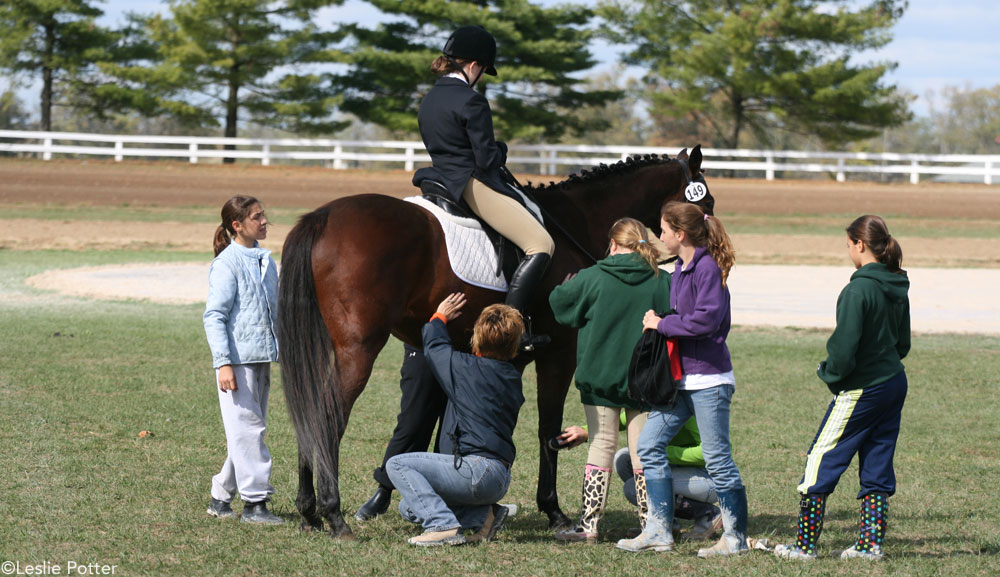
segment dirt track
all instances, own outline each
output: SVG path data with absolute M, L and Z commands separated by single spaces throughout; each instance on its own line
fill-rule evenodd
M 400 196 L 412 195 L 415 190 L 410 184 L 411 174 L 403 171 L 364 172 L 356 171 L 334 171 L 325 168 L 197 165 L 174 162 L 148 163 L 120 163 L 89 161 L 18 161 L 0 158 L 0 204 L 171 206 L 219 206 L 233 194 L 252 194 L 275 206 L 313 208 L 341 196 L 368 192 Z M 722 179 L 709 175 L 709 185 L 723 214 L 832 214 L 849 213 L 904 214 L 914 217 L 1000 219 L 1000 191 L 995 187 L 965 184 L 901 184 L 839 183 L 828 181 L 779 181 Z M 548 182 L 553 178 L 519 174 L 521 181 Z
M 193 165 L 176 162 L 146 163 L 121 163 L 86 161 L 16 161 L 5 159 L 0 160 L 0 206 L 216 207 L 234 194 L 255 194 L 270 206 L 311 209 L 340 196 L 368 191 L 403 197 L 414 193 L 408 172 L 398 171 L 373 172 L 335 171 L 323 168 Z M 751 218 L 755 215 L 776 215 L 785 219 L 804 214 L 852 214 L 871 213 L 929 220 L 927 225 L 942 233 L 935 238 L 902 236 L 907 266 L 1000 267 L 1000 238 L 949 238 L 965 218 L 979 222 L 1000 221 L 1000 192 L 994 186 L 946 184 L 894 185 L 801 181 L 732 180 L 710 177 L 709 182 L 723 220 L 727 214 Z M 205 252 L 215 225 L 184 222 L 130 222 L 89 220 L 83 221 L 15 218 L 2 220 L 0 248 L 92 250 L 153 248 Z M 845 258 L 841 237 L 818 234 L 733 234 L 740 263 L 841 264 Z M 279 250 L 289 227 L 276 224 L 264 246 Z M 520 174 L 523 181 L 547 181 L 551 178 Z

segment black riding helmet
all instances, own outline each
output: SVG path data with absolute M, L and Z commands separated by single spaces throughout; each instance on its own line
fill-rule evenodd
M 495 66 L 497 48 L 495 38 L 481 26 L 475 25 L 459 27 L 448 39 L 442 52 L 446 56 L 456 59 L 477 61 L 485 66 L 485 74 L 492 76 L 498 75 Z

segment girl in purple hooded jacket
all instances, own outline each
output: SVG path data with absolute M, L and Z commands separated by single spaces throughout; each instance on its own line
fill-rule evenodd
M 697 420 L 707 469 L 716 488 L 723 517 L 724 534 L 716 545 L 698 552 L 699 557 L 742 554 L 747 551 L 747 498 L 739 471 L 732 457 L 729 436 L 730 407 L 735 381 L 726 339 L 731 325 L 730 294 L 725 282 L 735 259 L 732 244 L 721 222 L 694 204 L 670 202 L 661 211 L 661 238 L 670 254 L 677 256 L 670 298 L 672 313 L 660 318 L 652 309 L 644 317 L 644 328 L 678 339 L 683 373 L 675 403 L 671 406 L 652 407 L 639 439 L 638 451 L 646 478 L 649 511 L 644 531 L 637 538 L 620 540 L 617 547 L 630 551 L 670 551 L 673 547 L 672 524 L 674 513 L 673 481 L 666 453 L 662 450 L 693 414 Z

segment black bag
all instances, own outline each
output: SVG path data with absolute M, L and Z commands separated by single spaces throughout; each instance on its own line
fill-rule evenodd
M 678 388 L 680 376 L 679 358 L 671 359 L 668 340 L 656 330 L 644 330 L 634 349 L 628 372 L 628 398 L 654 406 L 673 406 Z

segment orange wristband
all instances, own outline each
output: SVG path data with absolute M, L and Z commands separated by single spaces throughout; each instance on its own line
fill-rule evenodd
M 431 322 L 435 319 L 439 319 L 440 320 L 445 324 L 447 324 L 447 317 L 441 313 L 439 312 L 435 312 L 432 316 L 430 320 Z

